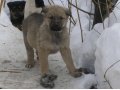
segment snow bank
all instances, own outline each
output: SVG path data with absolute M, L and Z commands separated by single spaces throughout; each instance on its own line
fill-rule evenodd
M 97 42 L 96 55 L 95 70 L 98 81 L 98 88 L 110 88 L 108 83 L 109 82 L 111 86 L 111 87 L 116 89 L 120 88 L 120 62 L 116 62 L 120 60 L 120 29 L 119 31 L 120 27 L 120 23 L 119 23 L 117 24 L 116 24 L 109 28 L 104 31 L 100 37 Z M 104 77 L 104 75 L 107 69 L 108 69 L 108 70 L 106 74 L 106 78 L 108 82 L 107 82 L 106 81 Z M 114 65 L 111 67 L 109 66 Z
M 89 30 L 91 26 L 88 25 L 91 23 L 89 20 L 91 17 L 87 14 L 81 11 L 79 11 L 81 23 L 83 32 L 83 37 L 84 41 L 82 44 L 81 36 L 81 32 L 79 23 L 78 16 L 76 10 L 77 9 L 72 7 L 72 12 L 73 16 L 76 21 L 77 24 L 73 27 L 72 28 L 70 35 L 71 39 L 70 37 L 70 46 L 72 50 L 72 54 L 75 61 L 76 68 L 77 66 L 78 68 L 81 67 L 89 68 L 93 73 L 94 71 L 94 65 L 93 65 L 94 63 L 93 54 L 91 54 L 92 53 L 90 49 L 91 49 L 92 45 L 91 45 L 93 41 L 92 41 L 88 38 L 92 37 L 90 35 L 87 35 L 90 33 Z M 88 12 L 93 12 L 93 10 L 91 10 L 91 0 L 87 1 L 89 0 L 79 0 L 78 3 L 78 7 Z M 75 1 L 74 0 L 73 4 L 76 5 Z M 94 38 L 94 33 L 93 36 Z M 89 36 L 90 36 L 91 37 L 87 37 Z M 89 53 L 90 51 L 90 54 Z
M 3 88 L 42 88 L 39 84 L 39 80 L 40 74 L 39 69 L 39 65 L 37 64 L 32 70 L 28 71 L 24 68 L 26 57 L 26 52 L 23 41 L 22 34 L 17 28 L 13 27 L 9 19 L 6 14 L 7 13 L 2 12 L 2 14 L 0 18 L 0 47 L 1 45 L 0 52 L 0 57 L 1 61 L 0 62 L 2 62 L 0 66 L 1 69 L 0 70 L 12 70 L 20 72 L 21 73 L 5 73 L 1 74 L 0 72 L 1 77 L 4 77 L 4 79 L 1 78 L 0 81 L 0 86 L 3 86 Z M 83 75 L 82 77 L 75 79 L 68 74 L 65 64 L 62 59 L 60 53 L 59 53 L 55 55 L 51 55 L 49 58 L 50 68 L 50 72 L 54 73 L 58 75 L 58 79 L 55 81 L 56 85 L 55 89 L 56 88 L 89 88 L 94 85 L 96 84 L 95 74 L 94 76 L 93 74 Z M 71 31 L 71 44 L 72 54 L 75 61 L 76 59 L 76 64 L 78 64 L 78 67 L 82 67 L 81 58 L 81 56 L 83 61 L 84 60 L 86 65 L 86 63 L 90 65 L 89 62 L 86 62 L 84 57 L 86 57 L 85 55 L 83 58 L 81 52 L 84 52 L 84 49 L 81 48 L 81 34 L 79 26 L 78 21 L 77 13 L 73 11 L 76 11 L 76 9 L 72 7 L 73 16 L 77 22 L 76 26 L 72 26 Z M 89 28 L 89 20 L 87 19 L 91 18 L 86 14 L 82 12 L 80 12 L 81 19 L 83 31 L 85 36 L 84 39 L 86 38 L 86 32 L 88 32 Z M 88 0 L 78 0 L 79 3 L 78 4 L 79 7 L 86 10 L 86 11 L 90 11 L 89 4 L 90 6 L 90 0 L 88 3 Z M 62 5 L 61 1 L 63 2 L 65 7 L 67 7 L 67 0 L 54 0 L 56 4 Z M 45 0 L 45 3 L 48 4 L 47 0 Z M 86 45 L 86 49 L 87 51 L 87 47 Z M 85 52 L 84 54 L 87 55 Z M 75 5 L 75 0 L 74 3 Z M 21 62 L 22 60 L 22 64 Z
M 8 17 L 4 11 L 2 10 L 0 18 L 0 59 L 3 60 L 24 60 L 26 57 L 25 47 L 23 42 L 22 33 L 23 32 L 21 32 L 16 28 L 12 25 Z
M 89 75 L 83 75 L 83 76 L 79 78 L 74 79 L 69 83 L 73 85 L 73 88 L 82 89 L 89 89 L 93 86 L 96 86 L 97 84 L 96 78 L 95 75 L 91 74 L 87 74 Z
M 118 0 L 118 1 L 115 8 L 108 18 L 106 18 L 104 22 L 104 26 L 103 28 L 103 23 L 100 23 L 96 24 L 92 30 L 87 32 L 85 31 L 84 34 L 84 40 L 83 44 L 80 44 L 80 42 L 76 40 L 75 42 L 75 39 L 73 39 L 77 37 L 78 37 L 80 33 L 78 35 L 76 31 L 76 37 L 74 34 L 73 36 L 74 38 L 73 38 L 72 38 L 74 42 L 71 43 L 75 44 L 77 42 L 75 47 L 74 48 L 75 52 L 79 53 L 79 56 L 78 56 L 73 53 L 76 58 L 79 58 L 79 60 L 76 60 L 75 58 L 77 66 L 80 67 L 82 66 L 83 67 L 89 68 L 90 71 L 94 72 L 94 62 L 96 58 L 95 55 L 96 46 L 96 42 L 105 29 L 110 27 L 111 26 L 116 23 L 120 23 L 120 16 L 119 18 L 120 12 L 119 8 L 120 6 L 120 0 Z M 88 28 L 89 24 L 87 20 L 85 19 L 91 19 L 86 17 L 88 16 L 84 15 L 86 13 L 80 13 L 82 18 L 82 23 L 84 30 L 88 30 L 90 29 Z M 81 6 L 80 8 L 86 9 L 86 11 L 90 12 L 91 5 L 90 4 L 92 3 L 88 2 L 87 1 L 88 7 L 85 7 L 85 4 L 83 3 L 79 6 Z M 79 47 L 79 51 L 78 49 Z M 81 46 L 78 46 L 79 45 Z

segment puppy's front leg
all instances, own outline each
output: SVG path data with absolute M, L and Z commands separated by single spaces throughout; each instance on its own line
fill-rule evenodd
M 48 51 L 46 49 L 42 48 L 38 49 L 40 50 L 36 50 L 38 51 L 38 55 L 40 64 L 40 70 L 42 75 L 49 73 L 48 72 Z
M 53 82 L 57 77 L 57 75 L 52 74 L 48 74 L 48 55 L 49 53 L 47 49 L 41 48 L 38 50 L 38 53 L 39 58 L 41 73 L 42 75 L 41 76 L 40 83 L 43 87 L 48 88 L 53 88 L 54 86 L 54 82 Z
M 81 73 L 78 69 L 76 69 L 73 63 L 71 52 L 69 47 L 63 47 L 65 48 L 61 48 L 60 51 L 63 59 L 66 64 L 67 67 L 70 73 L 73 77 L 78 77 L 82 75 L 82 71 Z

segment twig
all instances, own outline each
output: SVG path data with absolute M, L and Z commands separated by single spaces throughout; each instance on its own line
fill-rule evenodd
M 118 4 L 114 5 L 117 6 L 119 4 L 120 4 L 120 1 Z
M 117 17 L 114 12 L 113 10 L 114 17 L 115 16 L 117 22 Z
M 100 36 L 102 34 L 95 29 L 92 30 L 96 31 Z
M 81 38 L 83 44 L 83 32 L 81 22 L 79 12 L 80 11 L 76 8 L 77 10 L 78 18 L 80 27 L 81 33 Z M 78 7 L 77 0 L 74 2 L 76 2 L 76 6 L 77 8 Z
M 106 10 L 107 8 L 106 12 L 107 10 L 108 22 L 108 28 L 109 26 L 110 18 L 109 17 L 110 11 L 109 10 L 108 1 L 106 0 Z
M 28 71 L 30 70 L 24 69 L 9 69 L 7 70 L 14 71 Z
M 50 1 L 51 0 L 48 0 L 48 2 L 51 6 L 52 5 Z
M 52 0 L 51 0 L 54 5 L 55 5 L 54 1 Z
M 2 70 L 0 72 L 4 72 L 15 73 L 22 73 L 17 71 L 12 71 Z
M 69 29 L 69 33 L 70 35 L 71 27 L 71 23 L 72 21 L 70 16 L 70 20 Z M 68 2 L 68 7 L 71 13 L 71 6 Z M 71 2 L 69 0 L 67 1 Z M 72 0 L 71 1 L 72 3 Z
M 101 17 L 103 24 L 103 28 L 105 28 L 103 18 L 101 9 L 100 2 L 99 0 L 98 1 L 98 5 Z
M 4 4 L 3 6 L 5 9 L 6 0 L 4 0 Z
M 83 10 L 73 4 L 68 1 L 69 3 L 70 4 L 74 7 L 81 11 L 90 15 L 94 15 L 94 14 Z
M 89 32 L 91 29 L 91 15 L 89 15 L 90 19 L 89 20 Z M 91 8 L 90 13 L 92 10 L 92 1 L 91 4 Z
M 73 25 L 76 25 L 76 21 L 74 19 L 72 15 L 71 14 L 70 20 L 69 18 L 70 22 L 72 22 Z M 68 7 L 70 10 L 71 11 L 70 7 L 71 9 L 71 5 L 69 4 L 72 3 L 68 0 Z M 69 3 L 69 2 L 70 2 L 71 3 Z
M 115 7 L 119 10 L 120 10 L 120 7 L 119 9 L 116 5 Z
M 64 6 L 64 3 L 60 0 L 63 6 Z
M 74 19 L 72 15 L 71 20 L 72 18 L 71 22 L 75 25 L 76 25 L 76 21 Z
M 107 72 L 114 66 L 120 62 L 120 60 L 117 61 L 108 67 L 108 68 L 105 72 L 104 77 L 105 79 L 108 83 L 111 89 L 112 89 L 112 87 L 106 77 Z

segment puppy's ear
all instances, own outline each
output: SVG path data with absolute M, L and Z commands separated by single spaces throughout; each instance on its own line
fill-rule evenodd
M 48 7 L 43 7 L 41 12 L 43 13 L 47 13 L 49 9 Z
M 22 1 L 21 3 L 23 4 L 21 5 L 25 7 L 26 1 Z
M 66 8 L 65 11 L 66 15 L 72 17 L 72 14 L 70 10 Z
M 9 9 L 14 5 L 12 4 L 14 3 L 11 2 L 7 3 L 7 5 L 9 8 Z

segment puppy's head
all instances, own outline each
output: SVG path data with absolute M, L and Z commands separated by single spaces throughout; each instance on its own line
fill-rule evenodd
M 62 31 L 63 28 L 66 27 L 67 21 L 68 21 L 68 17 L 71 16 L 71 11 L 70 13 L 69 9 L 61 7 L 62 6 L 51 6 L 43 8 L 42 12 L 44 13 L 45 17 L 45 21 L 49 23 L 47 23 L 49 26 L 51 31 Z
M 25 4 L 27 2 L 23 1 L 13 1 L 15 2 L 11 2 L 7 3 L 7 4 L 9 8 L 11 17 L 14 18 L 19 18 L 24 16 L 24 12 Z

